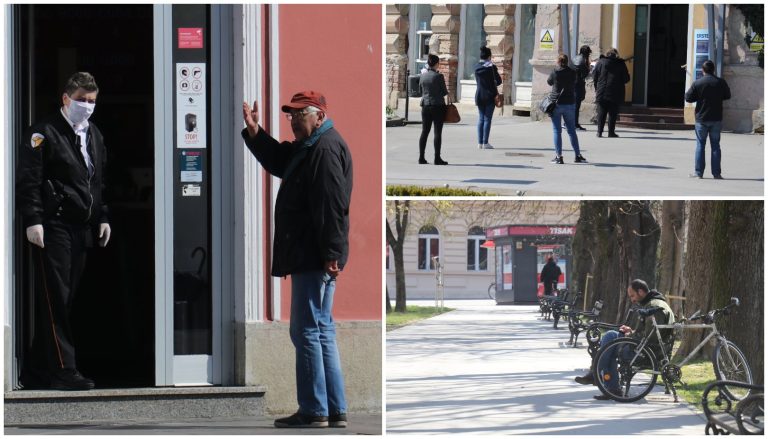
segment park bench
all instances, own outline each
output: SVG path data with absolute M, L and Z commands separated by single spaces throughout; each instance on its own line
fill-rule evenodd
M 638 306 L 632 306 L 627 311 L 623 323 L 614 324 L 596 321 L 589 323 L 584 331 L 588 346 L 587 349 L 591 358 L 594 358 L 595 355 L 600 348 L 602 332 L 612 330 L 618 331 L 622 324 L 628 324 L 628 323 L 637 307 Z
M 568 314 L 571 309 L 575 309 L 576 305 L 582 296 L 583 292 L 576 292 L 575 294 L 569 295 L 567 300 L 559 301 L 554 301 L 552 304 L 552 316 L 554 320 L 553 325 L 553 329 L 558 329 L 558 323 L 561 317 L 568 318 Z
M 568 289 L 563 289 L 554 291 L 558 294 L 546 295 L 539 298 L 540 309 L 541 313 L 540 317 L 548 321 L 551 317 L 552 311 L 552 307 L 553 303 L 560 301 L 567 300 L 570 293 Z
M 731 434 L 764 434 L 764 397 L 763 386 L 733 381 L 716 381 L 706 387 L 702 396 L 702 405 L 707 421 L 705 431 L 706 435 Z M 740 400 L 733 395 L 735 389 L 742 389 L 750 392 Z M 717 392 L 713 396 L 709 394 L 713 392 Z
M 595 322 L 599 316 L 603 306 L 603 300 L 597 300 L 591 311 L 580 311 L 573 309 L 569 311 L 568 322 L 569 326 L 570 338 L 567 344 L 572 347 L 577 347 L 577 340 L 580 333 L 588 328 L 589 324 Z

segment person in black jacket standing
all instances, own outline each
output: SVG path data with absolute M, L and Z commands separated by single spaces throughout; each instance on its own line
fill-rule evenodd
M 695 115 L 695 129 L 697 140 L 697 146 L 695 154 L 695 173 L 691 177 L 703 178 L 706 162 L 704 152 L 708 136 L 711 143 L 711 171 L 714 179 L 722 179 L 721 172 L 721 160 L 720 137 L 722 128 L 723 108 L 723 101 L 730 99 L 731 93 L 727 83 L 724 79 L 714 76 L 715 66 L 711 60 L 706 60 L 702 66 L 703 77 L 695 81 L 685 95 L 686 102 L 696 102 Z
M 432 54 L 428 55 L 427 70 L 420 75 L 420 81 L 421 100 L 422 130 L 419 141 L 419 164 L 429 164 L 424 156 L 428 137 L 433 123 L 435 128 L 434 139 L 434 165 L 447 165 L 448 163 L 441 158 L 442 132 L 446 110 L 446 106 L 444 98 L 448 93 L 443 75 L 437 72 L 436 67 L 439 62 L 439 56 Z
M 107 155 L 102 134 L 94 124 L 88 120 L 95 109 L 98 88 L 92 75 L 86 72 L 79 72 L 71 75 L 64 88 L 60 111 L 29 128 L 24 135 L 19 154 L 17 189 L 17 201 L 28 241 L 32 244 L 32 256 L 36 281 L 36 307 L 35 330 L 30 361 L 25 361 L 20 380 L 25 389 L 48 388 L 59 390 L 88 390 L 95 387 L 95 382 L 81 375 L 76 366 L 75 348 L 70 323 L 72 305 L 84 268 L 87 249 L 93 246 L 94 237 L 103 248 L 110 239 L 111 231 L 108 220 L 108 210 L 102 198 Z
M 326 99 L 322 94 L 312 91 L 296 93 L 282 109 L 290 121 L 295 141 L 279 143 L 260 127 L 257 103 L 252 108 L 244 101 L 243 112 L 246 128 L 241 132 L 247 146 L 267 172 L 282 179 L 275 205 L 275 228 L 273 250 L 272 275 L 277 277 L 291 275 L 291 303 L 290 336 L 295 347 L 298 411 L 292 416 L 275 420 L 277 428 L 345 427 L 347 407 L 334 323 L 331 314 L 336 281 L 348 261 L 349 212 L 353 181 L 351 153 L 328 116 Z
M 551 295 L 553 290 L 556 286 L 559 281 L 560 276 L 562 272 L 560 268 L 555 261 L 553 256 L 549 256 L 547 262 L 542 269 L 540 276 L 540 279 L 544 286 L 544 295 Z
M 489 137 L 495 104 L 495 99 L 498 94 L 497 88 L 502 82 L 496 66 L 491 62 L 491 50 L 487 47 L 481 47 L 480 52 L 480 61 L 476 64 L 475 69 L 476 90 L 475 99 L 476 106 L 478 107 L 479 115 L 477 128 L 478 132 L 478 149 L 493 149 L 493 146 L 489 144 Z
M 576 72 L 568 66 L 568 56 L 562 53 L 558 57 L 557 61 L 558 65 L 556 69 L 552 71 L 548 78 L 547 83 L 552 86 L 551 95 L 557 99 L 557 104 L 552 112 L 551 117 L 553 128 L 556 157 L 550 162 L 557 164 L 564 164 L 562 153 L 562 127 L 561 118 L 564 122 L 570 139 L 570 142 L 575 154 L 575 163 L 584 163 L 588 161 L 580 154 L 579 143 L 575 128 L 575 94 Z
M 575 112 L 575 125 L 576 129 L 586 131 L 586 129 L 579 124 L 579 116 L 581 104 L 586 96 L 586 79 L 590 73 L 590 60 L 591 50 L 588 45 L 583 45 L 579 50 L 579 55 L 574 60 L 574 64 L 577 75 L 576 91 Z
M 605 56 L 601 55 L 593 71 L 593 78 L 596 91 L 596 101 L 598 108 L 597 137 L 602 137 L 607 115 L 608 121 L 608 137 L 619 137 L 615 132 L 615 127 L 618 116 L 619 105 L 624 102 L 625 90 L 625 84 L 629 82 L 630 76 L 625 61 L 618 56 L 618 52 L 614 47 L 607 51 Z

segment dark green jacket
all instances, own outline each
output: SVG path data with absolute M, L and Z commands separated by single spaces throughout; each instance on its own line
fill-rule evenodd
M 656 324 L 672 324 L 676 321 L 674 314 L 666 300 L 663 294 L 652 289 L 645 298 L 638 304 L 643 308 L 660 307 L 665 309 L 661 313 L 655 314 Z M 654 330 L 649 316 L 644 324 L 639 326 L 640 332 L 635 333 L 637 337 L 644 337 Z M 670 340 L 673 329 L 660 329 L 661 335 L 664 341 Z M 659 342 L 655 336 L 650 339 L 649 343 L 657 347 Z

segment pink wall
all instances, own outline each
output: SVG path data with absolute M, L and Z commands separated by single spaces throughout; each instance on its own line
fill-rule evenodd
M 382 7 L 378 5 L 280 5 L 279 10 L 279 76 L 280 86 L 279 103 L 288 102 L 293 94 L 302 90 L 315 90 L 323 93 L 328 102 L 328 112 L 336 128 L 350 147 L 354 165 L 354 184 L 350 216 L 350 254 L 347 269 L 339 276 L 334 302 L 334 316 L 336 320 L 380 320 L 382 312 L 382 195 L 382 130 L 383 116 L 382 87 Z M 290 311 L 290 281 L 282 280 L 282 318 L 287 321 Z M 281 119 L 280 131 L 284 140 L 292 136 L 289 121 Z

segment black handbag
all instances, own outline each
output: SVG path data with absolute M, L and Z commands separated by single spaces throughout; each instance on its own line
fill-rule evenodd
M 551 115 L 564 89 L 561 89 L 561 91 L 556 98 L 552 99 L 552 94 L 551 92 L 546 95 L 539 104 L 539 109 L 543 112 Z

